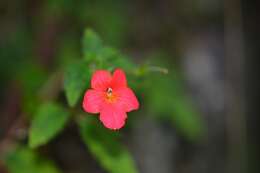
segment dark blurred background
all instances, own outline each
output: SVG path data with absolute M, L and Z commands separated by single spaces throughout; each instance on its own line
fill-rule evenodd
M 83 32 L 86 27 L 91 28 L 101 35 L 106 43 L 119 49 L 138 63 L 155 59 L 175 65 L 182 75 L 186 93 L 199 111 L 199 115 L 205 123 L 207 131 L 206 137 L 198 142 L 192 142 L 179 134 L 177 130 L 166 122 L 157 122 L 148 115 L 140 117 L 128 136 L 125 140 L 137 164 L 138 170 L 143 173 L 217 173 L 224 172 L 233 173 L 259 172 L 259 122 L 257 93 L 258 87 L 257 63 L 259 47 L 259 13 L 255 8 L 260 4 L 254 1 L 226 0 L 199 0 L 195 1 L 185 0 L 76 0 L 0 0 L 0 137 L 0 141 L 4 139 L 13 127 L 17 125 L 20 130 L 18 136 L 24 133 L 23 129 L 27 126 L 22 117 L 22 101 L 21 96 L 24 90 L 19 84 L 22 79 L 24 69 L 31 67 L 32 81 L 34 73 L 38 73 L 37 69 L 41 69 L 45 72 L 52 72 L 71 58 L 81 56 L 81 41 Z M 105 172 L 84 148 L 73 125 L 71 125 L 49 145 L 48 151 L 52 157 L 65 172 L 73 172 L 77 173 L 86 172 Z M 0 172 L 5 173 L 6 168 L 0 161 Z

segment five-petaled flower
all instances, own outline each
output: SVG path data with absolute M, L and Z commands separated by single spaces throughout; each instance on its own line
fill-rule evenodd
M 105 127 L 115 130 L 123 127 L 125 123 L 127 116 L 126 112 L 129 112 L 133 110 L 137 110 L 139 107 L 139 103 L 135 95 L 132 90 L 128 87 L 126 77 L 124 71 L 120 69 L 116 69 L 112 76 L 109 71 L 103 70 L 97 70 L 93 75 L 91 81 L 91 89 L 87 90 L 84 97 L 83 103 L 83 107 L 86 112 L 93 113 L 100 113 L 99 119 L 101 120 Z

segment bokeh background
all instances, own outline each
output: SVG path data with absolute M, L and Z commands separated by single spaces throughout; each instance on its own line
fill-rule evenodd
M 130 127 L 122 130 L 123 142 L 133 156 L 137 169 L 141 173 L 234 173 L 259 172 L 259 125 L 258 106 L 255 91 L 258 86 L 252 83 L 258 80 L 256 76 L 257 63 L 253 58 L 257 58 L 257 47 L 259 40 L 256 36 L 259 32 L 259 19 L 255 8 L 258 2 L 234 0 L 200 0 L 194 1 L 184 0 L 109 0 L 0 0 L 0 156 L 12 145 L 17 143 L 26 145 L 30 121 L 26 116 L 26 110 L 30 109 L 38 91 L 41 87 L 39 83 L 65 64 L 82 56 L 82 39 L 85 28 L 90 28 L 100 35 L 106 44 L 119 50 L 137 64 L 147 64 L 154 73 L 147 89 L 137 91 L 141 106 L 139 111 L 129 116 Z M 36 151 L 49 158 L 65 173 L 80 173 L 87 172 L 96 173 L 107 172 L 90 153 L 81 140 L 75 124 L 71 123 L 56 137 L 49 143 Z M 0 160 L 0 173 L 12 172 L 7 164 Z M 50 98 L 53 94 L 51 88 L 47 94 Z M 59 99 L 65 102 L 65 97 L 61 94 Z

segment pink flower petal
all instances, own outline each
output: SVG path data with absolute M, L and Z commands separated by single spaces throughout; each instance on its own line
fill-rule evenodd
M 111 84 L 113 87 L 114 88 L 126 87 L 127 85 L 126 75 L 125 75 L 124 71 L 120 69 L 116 69 L 113 74 L 113 75 L 112 79 Z
M 122 128 L 124 126 L 127 116 L 125 112 L 126 111 L 124 111 L 118 107 L 108 104 L 104 104 L 99 117 L 101 122 L 102 122 L 104 126 L 110 129 L 116 130 Z
M 111 81 L 112 78 L 110 73 L 108 71 L 104 70 L 97 70 L 93 75 L 91 81 L 91 87 L 94 89 L 98 90 L 102 90 L 102 91 L 106 90 L 108 86 Z
M 101 91 L 94 90 L 90 89 L 89 91 L 88 89 L 84 96 L 83 104 L 83 108 L 86 112 L 93 113 L 99 113 L 100 111 L 101 106 L 104 100 L 104 93 Z
M 137 110 L 139 107 L 139 103 L 133 91 L 129 88 L 125 87 L 126 88 L 120 88 L 115 91 L 118 97 L 117 99 L 118 99 L 116 103 L 114 103 L 118 106 L 116 107 L 121 107 L 123 109 L 127 112 L 134 110 Z

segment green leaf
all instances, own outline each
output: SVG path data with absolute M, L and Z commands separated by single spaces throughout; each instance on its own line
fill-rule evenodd
M 91 74 L 90 70 L 91 71 L 86 64 L 80 61 L 81 62 L 70 64 L 66 70 L 64 78 L 64 87 L 65 93 L 69 106 L 74 107 L 77 103 L 80 98 L 83 94 L 84 90 L 86 89 L 89 84 Z
M 113 70 L 116 68 L 122 68 L 129 71 L 133 69 L 134 68 L 134 64 L 130 61 L 130 59 L 125 56 L 123 56 L 120 52 L 113 48 L 109 47 L 104 47 L 104 48 L 100 50 L 96 57 L 97 68 L 102 69 Z
M 103 47 L 101 39 L 99 37 L 94 31 L 90 29 L 86 29 L 84 34 L 83 41 L 83 52 L 84 58 L 88 60 L 92 60 L 95 59 L 98 54 Z
M 44 104 L 40 106 L 37 112 L 32 121 L 32 122 L 29 133 L 29 146 L 33 148 L 40 146 L 47 143 L 49 141 L 63 129 L 65 125 L 69 118 L 69 113 L 61 107 L 60 106 L 53 103 L 47 103 L 49 104 Z
M 112 70 L 116 68 L 122 68 L 127 71 L 131 71 L 135 68 L 135 64 L 127 57 L 122 55 L 119 51 L 111 47 L 105 46 L 103 45 L 101 40 L 97 34 L 91 30 L 87 29 L 84 36 L 83 43 L 83 47 L 84 59 L 89 63 L 94 63 L 97 70 L 98 69 L 103 69 Z
M 20 146 L 15 149 L 11 151 L 10 151 L 5 155 L 3 159 L 10 173 L 61 173 L 61 171 L 56 167 L 54 163 L 49 160 L 38 155 L 35 151 L 31 150 L 30 149 L 25 147 Z
M 115 57 L 114 59 L 110 60 L 110 65 L 113 69 L 117 68 L 121 68 L 128 72 L 132 72 L 136 69 L 136 65 L 132 62 L 130 58 L 120 54 L 119 52 Z
M 92 121 L 91 116 L 79 121 L 80 128 L 80 132 L 83 139 L 83 140 L 89 149 L 90 151 L 96 158 L 104 169 L 105 169 L 111 173 L 137 173 L 137 171 L 133 160 L 130 154 L 125 147 L 118 142 L 118 133 L 104 128 L 102 125 L 95 123 L 95 121 Z

